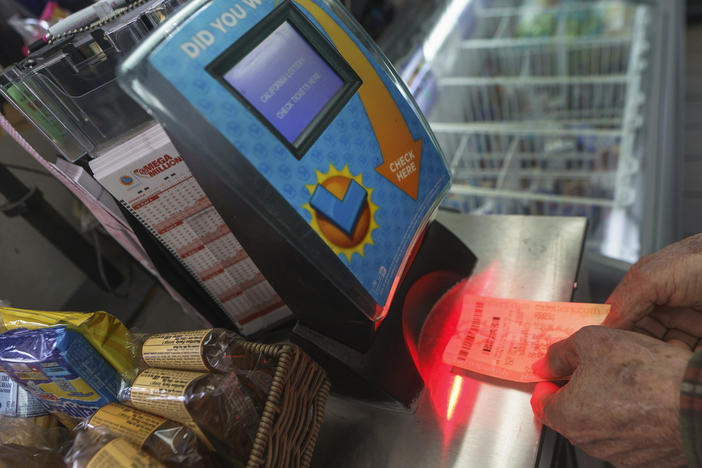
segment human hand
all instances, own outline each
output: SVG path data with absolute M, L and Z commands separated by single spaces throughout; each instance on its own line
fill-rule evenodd
M 571 375 L 570 381 L 562 388 L 551 382 L 541 382 L 536 385 L 531 401 L 535 416 L 545 424 L 563 435 L 587 453 L 620 466 L 680 466 L 685 464 L 679 420 L 680 387 L 691 352 L 637 333 L 594 326 L 583 328 L 568 338 L 552 345 L 544 358 L 534 364 L 534 372 L 542 377 L 560 381 Z
M 612 309 L 602 324 L 613 328 L 633 329 L 678 346 L 694 350 L 700 348 L 699 342 L 702 337 L 702 234 L 684 239 L 650 255 L 645 256 L 630 269 L 608 299 Z

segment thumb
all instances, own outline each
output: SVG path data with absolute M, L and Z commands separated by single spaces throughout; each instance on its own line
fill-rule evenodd
M 535 386 L 531 399 L 531 404 L 534 415 L 539 421 L 544 422 L 547 407 L 552 403 L 554 397 L 560 389 L 556 384 L 549 382 L 538 382 Z
M 563 379 L 571 375 L 578 366 L 580 359 L 574 343 L 577 338 L 577 332 L 568 338 L 552 344 L 548 349 L 546 356 L 535 362 L 532 367 L 533 372 L 538 376 L 546 379 L 553 380 Z

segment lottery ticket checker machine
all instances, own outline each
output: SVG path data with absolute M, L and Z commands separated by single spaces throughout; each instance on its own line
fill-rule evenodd
M 417 333 L 429 308 L 449 287 L 470 274 L 476 259 L 467 247 L 443 226 L 430 220 L 450 184 L 450 174 L 438 144 L 416 104 L 387 59 L 346 10 L 332 0 L 193 0 L 172 16 L 125 60 L 118 72 L 119 84 L 163 125 L 196 178 L 242 245 L 298 319 L 292 337 L 327 368 L 337 389 L 346 389 L 362 397 L 390 398 L 410 406 L 422 385 L 402 335 Z M 412 289 L 413 305 L 408 309 L 405 298 Z

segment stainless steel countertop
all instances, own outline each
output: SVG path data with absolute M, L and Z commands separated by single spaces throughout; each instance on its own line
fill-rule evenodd
M 414 414 L 397 409 L 331 395 L 312 464 L 314 468 L 331 467 L 501 467 L 535 467 L 541 427 L 533 418 L 530 403 L 532 384 L 514 384 L 470 373 L 458 376 L 440 360 L 441 352 L 434 349 L 443 343 L 441 332 L 447 319 L 437 310 L 425 323 L 419 346 L 420 369 L 427 385 L 419 400 Z M 468 284 L 473 292 L 487 296 L 539 300 L 570 301 L 585 235 L 586 223 L 584 217 L 482 216 L 440 212 L 437 218 L 469 246 L 480 259 Z

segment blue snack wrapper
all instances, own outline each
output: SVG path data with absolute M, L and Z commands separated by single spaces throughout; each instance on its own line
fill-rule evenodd
M 62 413 L 74 418 L 82 419 L 91 415 L 101 407 L 108 403 L 117 401 L 117 396 L 122 384 L 122 379 L 114 369 L 80 334 L 63 326 L 31 330 L 19 328 L 0 335 L 0 367 L 15 381 L 19 383 L 42 402 L 49 411 Z

